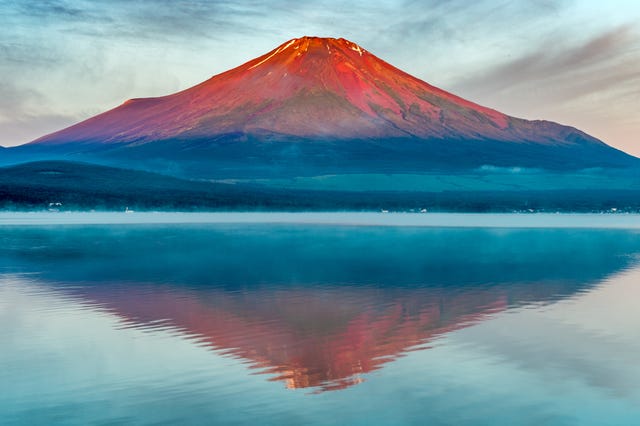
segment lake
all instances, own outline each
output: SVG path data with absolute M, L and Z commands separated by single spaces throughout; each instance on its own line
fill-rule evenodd
M 170 424 L 377 425 L 638 425 L 640 421 L 640 215 L 481 215 L 341 213 L 330 214 L 30 213 L 0 213 L 0 423 L 4 425 Z

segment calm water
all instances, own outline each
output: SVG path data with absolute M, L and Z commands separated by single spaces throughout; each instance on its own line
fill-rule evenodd
M 637 216 L 451 216 L 451 222 L 461 227 L 441 227 L 443 219 L 396 215 L 269 216 L 274 220 L 232 220 L 232 214 L 206 221 L 206 215 L 194 216 L 159 215 L 154 222 L 136 215 L 0 215 L 0 424 L 272 424 L 635 425 L 640 424 L 640 221 Z

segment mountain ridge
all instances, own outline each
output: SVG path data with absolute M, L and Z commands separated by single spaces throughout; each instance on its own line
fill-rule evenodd
M 38 138 L 33 143 L 79 142 L 99 140 L 103 142 L 142 142 L 162 139 L 198 137 L 237 132 L 256 134 L 263 132 L 302 137 L 325 137 L 341 139 L 364 138 L 400 138 L 407 137 L 443 139 L 464 136 L 469 139 L 524 140 L 542 143 L 551 142 L 554 136 L 547 133 L 562 129 L 564 133 L 554 141 L 570 143 L 565 134 L 573 134 L 592 143 L 603 143 L 575 129 L 546 121 L 529 121 L 515 118 L 466 100 L 422 81 L 380 59 L 358 45 L 344 39 L 305 37 L 285 42 L 272 51 L 192 87 L 167 96 L 129 99 L 116 108 L 55 133 Z M 533 136 L 527 126 L 537 126 L 539 134 Z M 122 115 L 130 116 L 128 120 L 122 120 Z M 306 121 L 299 118 L 305 113 Z
M 513 117 L 477 104 L 429 84 L 391 65 L 353 42 L 340 38 L 305 37 L 287 41 L 269 52 L 184 90 L 166 96 L 130 99 L 113 109 L 9 151 L 28 159 L 69 158 L 161 172 L 177 168 L 184 176 L 211 177 L 265 175 L 297 175 L 362 172 L 427 172 L 434 169 L 474 168 L 484 166 L 570 169 L 638 166 L 639 160 L 575 128 L 541 120 L 531 121 Z

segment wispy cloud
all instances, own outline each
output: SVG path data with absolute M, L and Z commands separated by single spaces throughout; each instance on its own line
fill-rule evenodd
M 496 93 L 511 90 L 515 87 L 524 85 L 535 86 L 543 82 L 563 80 L 561 87 L 565 88 L 577 85 L 583 89 L 586 82 L 596 90 L 605 88 L 613 82 L 640 76 L 640 69 L 617 65 L 633 62 L 639 59 L 633 52 L 634 47 L 638 42 L 638 35 L 634 33 L 634 28 L 628 25 L 624 25 L 595 36 L 579 44 L 574 41 L 549 39 L 543 40 L 530 51 L 505 63 L 499 64 L 484 73 L 471 76 L 459 86 L 467 90 Z M 598 80 L 600 84 L 591 84 L 583 79 L 574 79 L 578 74 Z M 606 73 L 605 79 L 600 72 L 604 70 L 616 70 L 617 74 Z
M 581 40 L 566 38 L 543 38 L 519 56 L 493 66 L 481 73 L 473 74 L 459 82 L 454 88 L 459 92 L 488 104 L 528 118 L 545 118 L 568 123 L 592 133 L 610 143 L 618 142 L 622 147 L 640 154 L 640 147 L 636 146 L 636 136 L 640 130 L 640 116 L 633 112 L 640 108 L 640 35 L 634 26 L 621 25 Z M 637 129 L 630 131 L 631 122 L 637 125 Z
M 3 137 L 9 140 L 27 141 L 33 138 L 34 131 L 41 135 L 55 129 L 72 124 L 79 117 L 72 115 L 63 115 L 44 110 L 42 106 L 46 98 L 42 93 L 32 89 L 19 88 L 6 81 L 0 83 L 0 127 Z

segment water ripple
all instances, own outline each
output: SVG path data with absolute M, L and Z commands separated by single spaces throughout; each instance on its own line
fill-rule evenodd
M 512 424 L 526 412 L 533 423 L 562 424 L 563 418 L 577 424 L 632 424 L 640 415 L 640 370 L 636 361 L 640 348 L 640 318 L 634 301 L 640 296 L 638 260 L 640 240 L 630 231 L 382 229 L 275 227 L 177 227 L 44 229 L 36 227 L 7 230 L 0 235 L 0 406 L 8 424 L 30 422 L 49 424 L 65 418 L 78 420 L 69 423 L 196 423 L 206 417 L 221 423 L 267 419 L 273 423 L 419 423 L 477 424 L 480 419 L 498 419 L 495 423 Z

